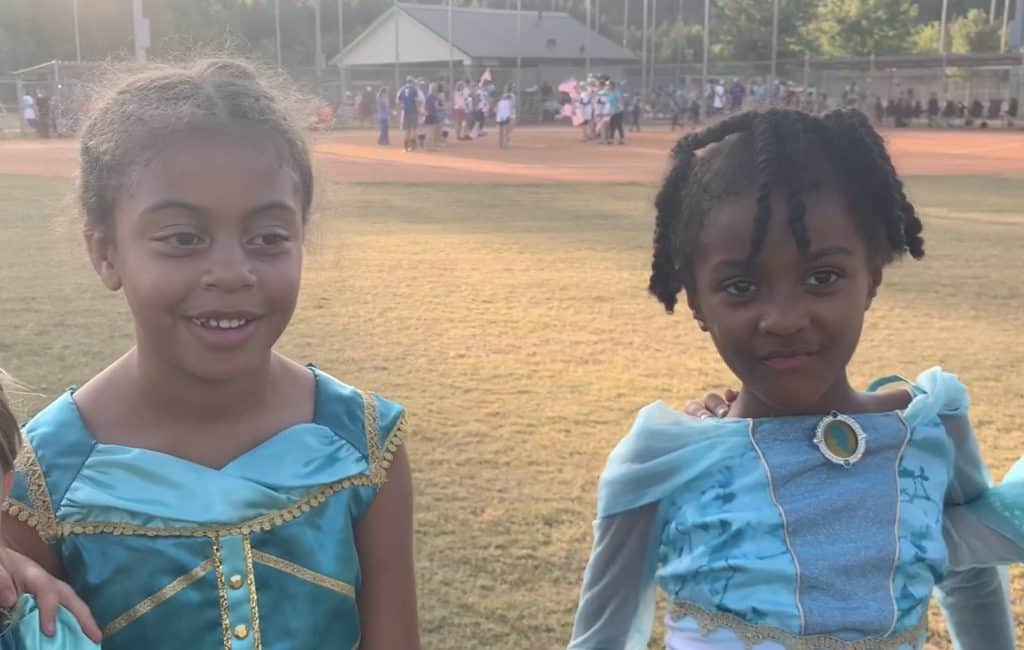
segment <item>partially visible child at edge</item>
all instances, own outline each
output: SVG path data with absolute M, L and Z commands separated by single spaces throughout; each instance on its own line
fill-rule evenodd
M 49 635 L 43 634 L 40 621 L 41 609 L 34 597 L 26 593 L 19 597 L 15 588 L 8 588 L 0 596 L 0 646 L 0 650 L 82 650 L 95 649 L 100 647 L 85 635 L 69 610 L 62 607 L 58 609 Z M 8 402 L 4 384 L 7 376 L 0 369 L 0 481 L 2 485 L 2 498 L 6 499 L 11 490 L 14 479 L 14 459 L 21 443 L 19 427 Z M 98 636 L 99 632 L 81 601 L 74 600 L 68 604 L 77 611 L 94 636 Z M 18 562 L 13 552 L 0 547 L 0 571 L 7 574 L 7 567 Z M 13 578 L 14 587 L 19 586 L 37 590 L 38 586 L 23 574 L 16 574 Z M 47 580 L 55 587 L 61 587 L 53 580 Z M 57 607 L 56 603 L 51 603 L 50 609 Z
M 921 649 L 926 639 L 928 603 L 935 586 L 958 648 L 1010 650 L 1016 646 L 1006 584 L 997 566 L 1024 560 L 1024 463 L 1018 463 L 1001 486 L 991 488 L 967 414 L 967 392 L 954 376 L 932 367 L 903 390 L 876 391 L 889 377 L 863 393 L 850 386 L 846 370 L 888 263 L 904 255 L 923 257 L 922 226 L 905 194 L 881 139 L 859 111 L 837 111 L 820 118 L 790 110 L 741 114 L 679 140 L 658 198 L 650 291 L 672 312 L 682 291 L 697 326 L 709 334 L 722 358 L 743 385 L 726 419 L 693 419 L 657 401 L 641 410 L 629 434 L 612 452 L 599 483 L 594 547 L 586 571 L 570 649 L 646 649 L 651 634 L 655 585 L 668 595 L 666 646 L 671 650 L 771 650 L 803 648 Z
M 347 385 L 315 367 L 299 365 L 272 350 L 292 317 L 298 295 L 314 184 L 308 148 L 278 94 L 245 63 L 212 59 L 187 68 L 161 67 L 126 80 L 95 106 L 82 131 L 80 193 L 88 254 L 101 282 L 111 291 L 123 291 L 134 320 L 135 346 L 96 376 L 57 398 L 26 425 L 23 456 L 2 521 L 12 547 L 26 556 L 14 564 L 35 563 L 67 581 L 101 624 L 104 650 L 238 646 L 284 648 L 338 647 L 383 650 L 419 648 L 412 554 L 412 495 L 409 465 L 401 441 L 405 420 L 402 406 Z
M 505 93 L 498 102 L 496 110 L 496 121 L 499 127 L 499 148 L 507 148 L 510 144 L 510 135 L 514 118 L 513 111 L 513 94 L 507 89 Z

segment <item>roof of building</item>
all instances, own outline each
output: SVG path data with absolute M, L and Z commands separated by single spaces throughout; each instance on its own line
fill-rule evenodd
M 588 28 L 565 12 L 523 11 L 519 21 L 519 34 L 517 38 L 517 11 L 455 7 L 452 11 L 452 43 L 455 48 L 475 59 L 509 59 L 519 57 L 531 59 L 581 59 L 587 56 Z M 402 3 L 397 8 L 443 39 L 448 39 L 448 5 L 429 5 Z M 595 60 L 614 61 L 629 61 L 637 59 L 633 53 L 594 31 L 590 31 L 589 40 L 590 57 Z M 395 9 L 391 9 L 366 30 L 365 34 L 382 26 Z M 346 52 L 359 44 L 360 36 L 346 48 Z

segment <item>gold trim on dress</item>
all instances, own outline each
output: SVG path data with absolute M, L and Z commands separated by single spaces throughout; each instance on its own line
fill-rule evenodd
M 671 603 L 670 616 L 675 620 L 686 618 L 694 618 L 703 637 L 716 629 L 725 628 L 735 633 L 745 649 L 749 649 L 763 642 L 772 641 L 782 645 L 785 650 L 898 650 L 907 645 L 917 647 L 927 632 L 927 612 L 923 613 L 919 623 L 895 636 L 865 638 L 855 641 L 847 641 L 828 635 L 797 635 L 776 627 L 752 624 L 735 615 L 725 612 L 712 612 L 694 604 L 680 601 Z
M 3 512 L 34 529 L 43 542 L 52 543 L 56 538 L 56 522 L 45 513 L 9 496 L 3 503 L 2 508 Z
M 165 602 L 182 590 L 204 577 L 214 566 L 214 560 L 210 558 L 204 561 L 187 573 L 177 578 L 167 585 L 128 610 L 109 623 L 102 631 L 104 637 L 108 638 L 148 613 L 156 607 Z
M 35 529 L 44 543 L 51 543 L 56 540 L 58 526 L 45 476 L 30 441 L 26 439 L 15 462 L 15 471 L 23 473 L 31 506 L 11 500 L 11 504 L 5 503 L 4 508 L 10 514 Z
M 355 599 L 355 589 L 347 583 L 300 566 L 278 557 L 256 550 L 252 552 L 252 557 L 256 562 L 289 574 L 297 578 L 324 588 L 350 597 Z
M 219 608 L 222 628 L 223 646 L 224 650 L 231 650 L 232 647 L 228 599 L 223 570 L 222 549 L 219 536 L 213 536 L 212 540 L 214 567 L 215 567 L 217 588 L 219 600 Z
M 233 525 L 174 527 L 163 528 L 157 527 L 147 527 L 117 522 L 57 522 L 57 536 L 105 534 L 159 537 L 173 536 L 180 537 L 199 537 L 238 536 L 271 529 L 293 520 L 323 503 L 332 495 L 347 488 L 374 485 L 369 477 L 364 475 L 359 475 L 317 489 L 291 506 Z
M 243 535 L 242 540 L 245 562 L 245 567 L 250 608 L 251 628 L 253 636 L 253 646 L 254 650 L 261 650 L 261 628 L 256 585 L 255 582 L 253 560 L 253 553 L 249 536 Z
M 370 394 L 364 393 L 365 432 L 368 450 L 368 472 L 338 481 L 318 488 L 291 506 L 232 525 L 171 527 L 166 528 L 141 526 L 119 522 L 72 522 L 58 521 L 54 515 L 43 475 L 33 452 L 25 453 L 32 448 L 27 443 L 21 453 L 32 459 L 22 461 L 26 466 L 18 468 L 25 473 L 32 499 L 41 498 L 51 510 L 47 512 L 10 499 L 4 502 L 3 509 L 11 515 L 33 527 L 43 541 L 49 543 L 73 535 L 88 535 L 105 534 L 156 537 L 197 537 L 240 536 L 271 529 L 289 522 L 309 512 L 340 491 L 355 487 L 380 487 L 393 462 L 395 452 L 404 442 L 408 422 L 404 413 L 393 429 L 385 445 L 381 446 L 375 399 Z
M 360 391 L 364 408 L 364 435 L 366 440 L 368 455 L 368 472 L 371 479 L 376 485 L 380 485 L 384 482 L 383 459 L 383 453 L 381 449 L 377 405 L 373 394 Z

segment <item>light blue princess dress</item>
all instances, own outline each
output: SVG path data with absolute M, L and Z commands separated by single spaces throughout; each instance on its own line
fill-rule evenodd
M 169 650 L 222 648 L 226 650 L 356 648 L 361 635 L 355 597 L 361 586 L 354 532 L 381 486 L 405 425 L 401 406 L 350 387 L 312 367 L 316 382 L 315 421 L 289 427 L 220 469 L 213 469 L 155 451 L 98 442 L 85 425 L 70 390 L 37 415 L 25 428 L 26 443 L 17 461 L 18 472 L 6 512 L 33 526 L 60 556 L 71 586 L 88 605 L 104 632 L 104 650 Z
M 97 650 L 101 647 L 89 639 L 82 631 L 79 624 L 70 612 L 62 607 L 57 609 L 56 630 L 54 636 L 45 636 L 40 629 L 40 615 L 33 596 L 26 594 L 21 596 L 16 605 L 8 611 L 0 611 L 0 650 Z
M 614 450 L 600 479 L 594 549 L 587 567 L 570 650 L 637 650 L 647 648 L 653 621 L 656 585 L 667 595 L 666 646 L 671 650 L 918 650 L 925 642 L 929 599 L 936 587 L 958 648 L 969 650 L 1012 650 L 1015 646 L 1007 583 L 1000 565 L 1024 561 L 1024 463 L 1018 463 L 1000 486 L 992 489 L 968 419 L 966 391 L 956 378 L 935 367 L 911 384 L 912 401 L 904 411 L 850 416 L 841 414 L 751 419 L 700 420 L 677 413 L 660 401 L 642 409 L 629 435 Z

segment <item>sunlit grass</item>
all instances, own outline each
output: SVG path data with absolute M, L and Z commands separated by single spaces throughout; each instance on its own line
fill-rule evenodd
M 567 640 L 590 539 L 597 477 L 608 452 L 628 427 L 637 408 L 660 397 L 680 407 L 689 398 L 732 382 L 713 349 L 684 313 L 669 318 L 646 293 L 653 188 L 642 186 L 336 186 L 327 187 L 310 241 L 301 305 L 280 349 L 301 361 L 312 361 L 349 382 L 406 403 L 414 426 L 409 445 L 417 487 L 417 546 L 421 611 L 426 648 L 557 648 Z M 1024 450 L 1024 429 L 1020 415 L 1024 350 L 1018 343 L 1024 317 L 1020 251 L 1024 248 L 1024 186 L 1020 181 L 982 178 L 912 179 L 909 189 L 925 218 L 928 259 L 892 266 L 869 320 L 851 374 L 859 383 L 887 373 L 914 374 L 936 363 L 959 373 L 974 395 L 972 414 L 985 455 L 999 477 Z M 33 412 L 70 384 L 80 383 L 121 354 L 131 343 L 130 319 L 120 297 L 103 290 L 88 265 L 67 206 L 67 181 L 0 176 L 0 363 L 37 393 L 21 400 L 24 414 Z M 1018 573 L 1014 590 L 1017 612 L 1024 615 L 1024 581 Z M 936 647 L 948 648 L 937 619 L 932 631 Z

